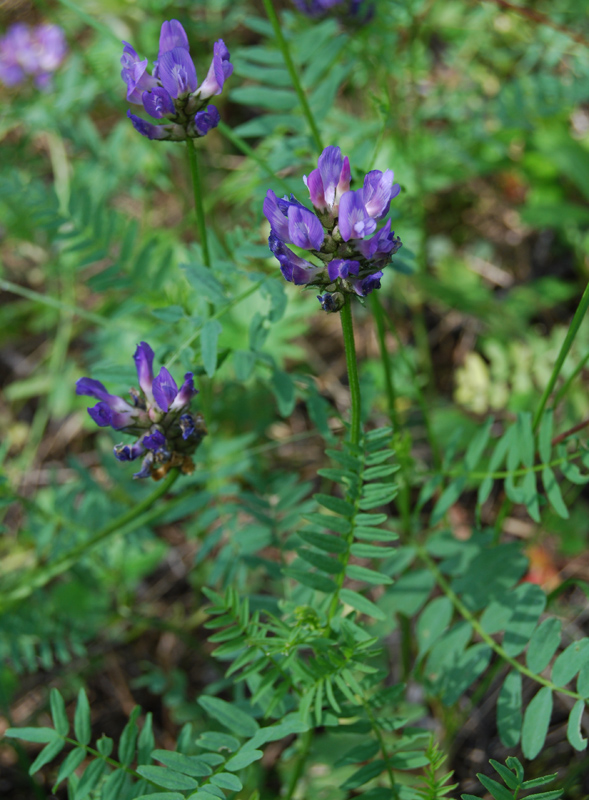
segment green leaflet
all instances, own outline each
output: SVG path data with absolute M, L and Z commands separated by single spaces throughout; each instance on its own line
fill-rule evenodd
M 522 750 L 527 759 L 534 759 L 541 750 L 544 743 L 550 722 L 553 702 L 552 691 L 549 687 L 542 687 L 528 705 L 524 717 L 522 729 Z

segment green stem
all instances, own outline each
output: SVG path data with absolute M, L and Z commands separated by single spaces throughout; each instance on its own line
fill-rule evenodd
M 291 78 L 292 83 L 300 102 L 303 113 L 307 121 L 312 134 L 313 139 L 318 150 L 320 153 L 323 149 L 321 137 L 306 97 L 305 93 L 299 79 L 299 75 L 291 56 L 288 44 L 282 32 L 281 26 L 278 17 L 274 8 L 272 0 L 263 0 L 266 13 L 271 24 L 279 47 Z
M 351 408 L 351 419 L 350 442 L 354 445 L 359 445 L 361 426 L 361 398 L 358 374 L 350 295 L 346 295 L 344 305 L 340 313 L 349 383 Z
M 62 555 L 46 566 L 38 570 L 31 570 L 32 574 L 25 575 L 17 585 L 10 590 L 0 595 L 0 613 L 30 596 L 36 590 L 44 586 L 51 580 L 66 571 L 91 549 L 114 533 L 126 533 L 152 521 L 165 511 L 186 498 L 186 493 L 181 494 L 171 502 L 151 510 L 151 506 L 170 489 L 179 476 L 179 471 L 175 468 L 155 491 L 137 505 L 130 509 L 102 528 L 93 536 Z
M 582 699 L 580 694 L 563 688 L 529 669 L 522 664 L 515 658 L 508 655 L 503 648 L 484 630 L 479 622 L 454 592 L 440 571 L 423 546 L 418 546 L 418 555 L 426 564 L 434 576 L 439 586 L 454 605 L 459 614 L 467 621 L 482 640 L 503 660 L 508 663 L 519 672 L 536 682 L 548 687 L 552 690 L 577 699 Z
M 189 164 L 193 187 L 196 218 L 199 234 L 202 252 L 203 263 L 210 269 L 211 264 L 207 236 L 205 217 L 203 202 L 203 195 L 202 186 L 198 164 L 198 158 L 193 139 L 188 139 L 186 143 L 187 147 Z
M 396 406 L 396 395 L 394 387 L 393 378 L 389 356 L 386 344 L 385 331 L 384 312 L 377 292 L 373 292 L 371 296 L 371 302 L 375 319 L 380 352 L 385 384 L 390 419 L 396 434 L 400 431 L 399 421 Z
M 371 710 L 368 702 L 363 697 L 363 705 L 373 731 L 378 741 L 383 759 L 384 760 L 391 787 L 394 793 L 396 787 L 396 783 L 393 770 L 391 766 L 389 757 L 381 730 Z
M 571 385 L 583 369 L 589 360 L 589 351 L 581 360 L 567 379 L 556 393 L 553 402 L 553 408 L 556 408 L 567 393 Z
M 290 778 L 285 796 L 285 800 L 291 800 L 295 792 L 298 783 L 303 773 L 305 763 L 310 751 L 313 737 L 314 729 L 312 728 L 302 734 L 300 738 L 301 746 L 301 750 Z
M 221 120 L 217 127 L 220 132 L 238 149 L 245 155 L 249 157 L 259 165 L 269 177 L 281 184 L 282 187 L 289 195 L 292 190 L 288 183 L 274 172 L 260 156 L 258 156 L 257 152 L 252 148 L 226 124 Z
M 547 385 L 541 398 L 540 402 L 533 420 L 533 429 L 536 430 L 540 422 L 545 407 L 549 397 L 553 390 L 567 356 L 589 306 L 589 283 L 585 289 L 557 358 L 555 365 Z

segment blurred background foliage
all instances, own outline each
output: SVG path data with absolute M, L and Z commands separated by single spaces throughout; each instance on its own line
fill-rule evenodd
M 321 313 L 313 295 L 283 285 L 265 245 L 268 231 L 261 209 L 267 188 L 303 193 L 301 180 L 317 157 L 261 4 L 253 0 L 68 0 L 6 1 L 0 7 L 0 27 L 46 20 L 62 25 L 71 51 L 46 93 L 28 85 L 0 89 L 0 176 L 2 509 L 1 596 L 19 588 L 22 570 L 58 559 L 153 489 L 131 481 L 128 466 L 112 460 L 110 433 L 96 430 L 73 386 L 79 376 L 90 375 L 123 395 L 135 379 L 131 357 L 137 342 L 146 338 L 175 374 L 199 368 L 200 407 L 210 428 L 194 476 L 178 484 L 172 501 L 125 534 L 84 553 L 70 571 L 3 608 L 0 648 L 0 712 L 6 724 L 24 724 L 45 708 L 44 685 L 58 685 L 68 698 L 85 682 L 95 703 L 97 727 L 114 736 L 136 700 L 155 713 L 162 748 L 174 741 L 178 725 L 201 718 L 195 694 L 222 690 L 224 680 L 205 637 L 202 586 L 238 586 L 261 608 L 275 608 L 281 560 L 288 557 L 290 531 L 312 488 L 322 490 L 315 472 L 347 413 L 346 375 L 337 317 Z M 392 215 L 404 246 L 381 288 L 399 417 L 405 432 L 397 447 L 423 481 L 432 470 L 431 431 L 442 452 L 456 436 L 464 445 L 488 413 L 508 422 L 533 405 L 546 384 L 589 273 L 589 28 L 584 0 L 529 3 L 541 22 L 491 1 L 378 0 L 373 20 L 362 28 L 329 17 L 311 22 L 285 1 L 280 16 L 324 143 L 340 145 L 357 174 L 392 167 L 403 189 Z M 206 74 L 214 40 L 224 38 L 236 69 L 218 103 L 223 121 L 241 143 L 218 129 L 199 142 L 213 264 L 212 279 L 204 280 L 184 148 L 140 138 L 128 121 L 119 61 L 123 38 L 152 60 L 163 19 L 178 18 L 187 30 L 199 76 Z M 506 534 L 525 540 L 540 584 L 551 589 L 567 578 L 588 580 L 586 491 L 573 486 L 578 495 L 568 521 L 548 516 L 541 527 L 515 508 L 505 522 Z M 427 708 L 417 687 L 417 710 L 444 739 L 463 791 L 476 790 L 474 775 L 493 746 L 485 724 L 484 688 L 471 705 Z M 561 374 L 555 430 L 566 430 L 589 416 L 589 324 L 584 322 Z M 386 394 L 372 317 L 358 305 L 356 319 L 365 416 L 375 424 L 387 423 Z M 18 767 L 28 756 L 2 744 L 0 759 L 7 798 L 49 796 Z M 578 781 L 587 759 L 562 763 L 557 725 L 543 767 L 559 769 L 572 797 L 586 796 Z M 312 796 L 338 797 L 323 769 L 333 745 L 326 735 L 309 778 Z M 581 592 L 567 596 L 562 612 L 582 633 L 587 600 Z M 473 507 L 468 498 L 451 509 L 451 523 L 459 533 L 472 527 Z M 205 325 L 210 302 L 220 311 L 220 336 Z M 260 770 L 282 769 L 270 760 Z

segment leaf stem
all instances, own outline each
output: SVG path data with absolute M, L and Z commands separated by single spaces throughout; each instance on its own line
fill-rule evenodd
M 589 284 L 587 284 L 581 299 L 575 313 L 559 353 L 550 378 L 541 398 L 533 420 L 533 429 L 536 430 L 540 422 L 545 407 L 549 397 L 553 390 L 567 356 L 589 306 Z
M 351 419 L 350 442 L 354 445 L 359 445 L 361 426 L 361 398 L 357 364 L 350 295 L 346 295 L 344 305 L 340 313 L 349 383 L 351 410 Z
M 418 556 L 423 560 L 434 576 L 437 583 L 462 617 L 467 621 L 482 640 L 502 659 L 522 674 L 556 692 L 578 699 L 582 699 L 580 694 L 556 685 L 551 681 L 534 672 L 523 665 L 515 658 L 508 655 L 500 644 L 499 644 L 484 630 L 479 622 L 455 593 L 433 560 L 422 545 L 417 545 Z
M 298 73 L 291 56 L 289 46 L 283 34 L 281 26 L 273 4 L 272 0 L 263 0 L 266 13 L 271 24 L 280 50 L 292 81 L 293 86 L 298 96 L 301 107 L 308 124 L 317 149 L 321 152 L 323 148 L 321 137 L 299 78 Z
M 202 252 L 203 263 L 209 268 L 211 267 L 203 202 L 203 193 L 201 180 L 198 163 L 198 157 L 193 139 L 186 140 L 190 172 L 192 180 L 196 218 L 199 234 Z

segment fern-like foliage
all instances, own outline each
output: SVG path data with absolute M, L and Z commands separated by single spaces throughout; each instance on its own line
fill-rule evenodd
M 520 761 L 515 757 L 508 757 L 505 765 L 491 759 L 490 764 L 504 782 L 505 786 L 497 781 L 482 774 L 477 774 L 479 781 L 495 800 L 518 800 L 520 793 L 546 786 L 557 777 L 556 773 L 542 777 L 528 780 L 524 780 L 524 770 Z M 525 800 L 558 800 L 563 794 L 562 789 L 528 793 Z M 461 794 L 462 800 L 480 800 L 477 796 L 469 794 Z

